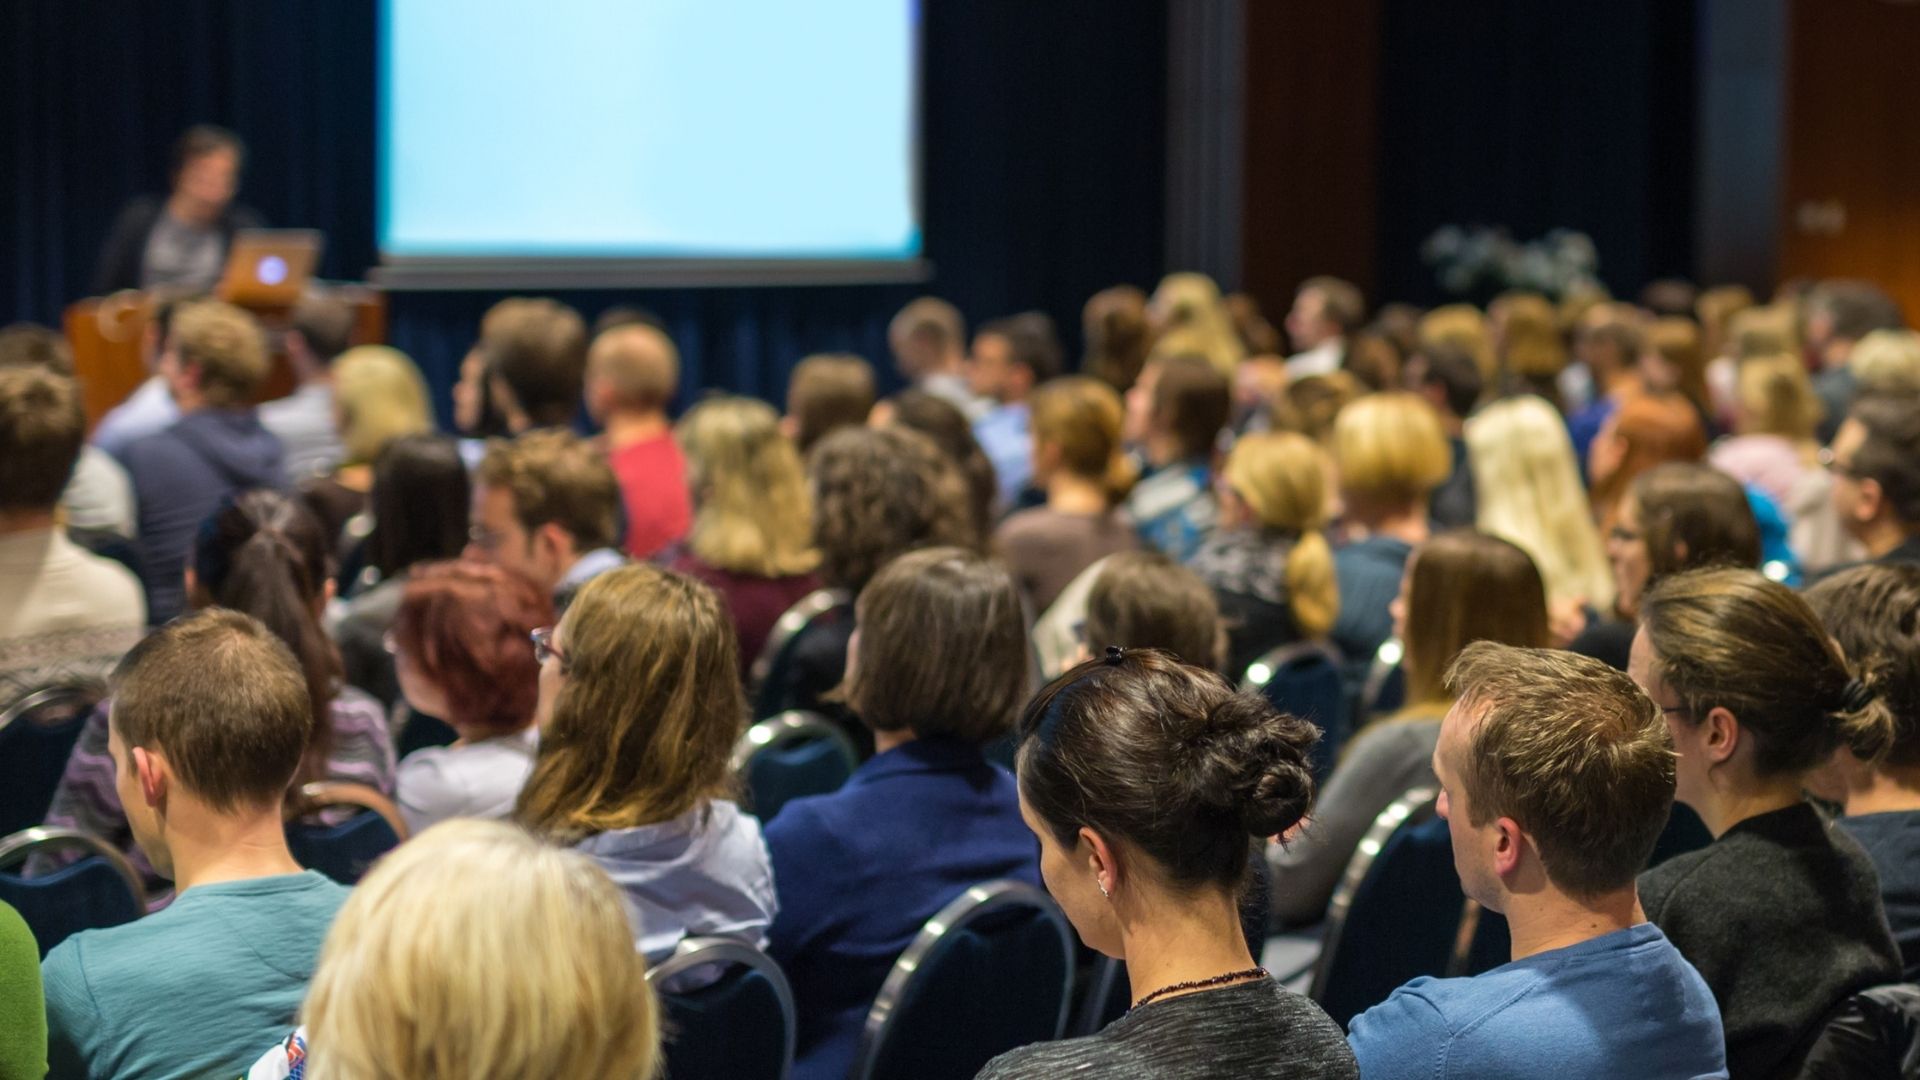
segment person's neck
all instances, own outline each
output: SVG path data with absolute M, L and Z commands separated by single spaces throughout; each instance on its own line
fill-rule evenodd
M 1426 499 L 1422 499 L 1405 506 L 1374 505 L 1361 500 L 1350 499 L 1347 503 L 1347 522 L 1355 539 L 1383 536 L 1399 539 L 1410 546 L 1419 546 L 1431 536 L 1431 526 Z
M 1821 350 L 1822 368 L 1829 371 L 1848 367 L 1851 353 L 1856 343 L 1851 340 L 1833 339 Z
M 1882 765 L 1862 770 L 1845 798 L 1844 811 L 1847 816 L 1892 812 L 1920 810 L 1920 765 Z
M 874 731 L 875 755 L 882 754 L 915 741 L 917 736 L 910 728 L 903 728 L 892 731 Z
M 212 224 L 218 217 L 219 212 L 217 207 L 212 207 L 177 192 L 169 196 L 166 205 L 166 211 L 168 215 L 185 224 L 204 227 Z
M 1093 516 L 1105 513 L 1111 507 L 1105 487 L 1097 481 L 1071 473 L 1063 469 L 1050 478 L 1046 485 L 1046 506 L 1055 512 L 1083 516 Z
M 224 816 L 198 808 L 189 813 L 177 813 L 168 824 L 166 840 L 177 891 L 183 893 L 196 886 L 298 873 L 303 869 L 289 853 L 279 805 L 240 816 Z
M 11 535 L 37 531 L 52 530 L 56 525 L 56 513 L 54 508 L 39 509 L 0 511 L 0 535 Z
M 1902 545 L 1913 535 L 1890 517 L 1884 517 L 1867 524 L 1857 535 L 1861 543 L 1871 557 L 1876 559 L 1884 556 Z
M 1515 961 L 1543 953 L 1576 945 L 1647 921 L 1633 886 L 1594 898 L 1583 899 L 1567 895 L 1550 884 L 1537 892 L 1525 895 L 1511 894 L 1506 897 L 1506 911 L 1511 937 L 1511 959 Z
M 1183 448 L 1177 439 L 1169 435 L 1152 434 L 1147 437 L 1143 448 L 1148 464 L 1156 469 L 1164 468 L 1184 458 Z
M 1598 380 L 1605 395 L 1614 398 L 1624 397 L 1636 392 L 1642 388 L 1641 380 L 1631 366 L 1624 366 L 1602 372 Z
M 667 415 L 661 410 L 636 411 L 632 410 L 620 410 L 609 413 L 603 427 L 608 446 L 617 449 L 666 436 L 671 430 Z
M 1192 896 L 1161 896 L 1150 885 L 1132 884 L 1113 900 L 1120 918 L 1124 957 L 1132 996 L 1135 1001 L 1170 986 L 1246 971 L 1257 966 L 1247 947 L 1236 904 L 1229 895 L 1211 890 Z M 1202 991 L 1190 990 L 1164 995 L 1158 1001 Z
M 1736 825 L 1751 818 L 1797 805 L 1804 800 L 1802 781 L 1798 775 L 1790 775 L 1763 782 L 1756 782 L 1751 790 L 1734 791 L 1722 789 L 1714 791 L 1701 804 L 1693 807 L 1710 833 L 1716 840 Z

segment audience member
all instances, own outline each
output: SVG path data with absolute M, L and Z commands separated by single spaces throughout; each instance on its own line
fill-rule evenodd
M 1324 532 L 1328 519 L 1328 465 L 1325 453 L 1307 437 L 1291 432 L 1249 435 L 1235 444 L 1215 484 L 1220 526 L 1206 538 L 1187 564 L 1215 591 L 1229 637 L 1226 673 L 1238 680 L 1264 653 L 1295 641 L 1325 637 L 1340 607 L 1332 551 Z
M 1590 374 L 1594 392 L 1592 402 L 1568 415 L 1566 423 L 1576 457 L 1584 471 L 1592 443 L 1625 400 L 1645 392 L 1637 362 L 1643 347 L 1639 313 L 1627 305 L 1608 303 L 1592 308 L 1577 322 L 1573 338 L 1575 356 Z
M 970 421 L 978 419 L 984 408 L 971 394 L 965 374 L 967 339 L 965 322 L 957 308 L 946 301 L 928 296 L 909 302 L 891 321 L 888 331 L 888 343 L 898 371 L 910 386 L 946 399 L 964 412 Z
M 1856 345 L 1875 331 L 1897 331 L 1905 328 L 1905 320 L 1897 303 L 1877 286 L 1857 281 L 1834 280 L 1820 283 L 1807 297 L 1802 314 L 1807 349 L 1818 369 L 1813 384 L 1824 405 L 1826 421 L 1819 434 L 1822 441 L 1830 441 L 1854 403 L 1859 381 L 1850 364 Z
M 299 663 L 274 632 L 245 613 L 212 610 L 168 624 L 131 651 L 113 677 L 108 765 L 134 837 L 159 873 L 175 882 L 178 897 L 163 910 L 125 925 L 82 931 L 57 946 L 43 961 L 51 1071 L 54 1076 L 234 1076 L 291 1027 L 328 926 L 349 891 L 315 871 L 303 871 L 287 850 L 282 814 L 285 795 L 301 769 L 315 725 L 310 688 Z
M 588 582 L 556 627 L 538 634 L 540 750 L 517 804 L 516 817 L 534 833 L 592 857 L 628 895 L 635 945 L 652 965 L 661 962 L 688 935 L 736 937 L 760 947 L 777 906 L 768 856 L 758 823 L 728 799 L 730 754 L 746 716 L 733 634 L 719 599 L 705 584 L 643 563 L 615 569 Z
M 302 498 L 321 523 L 331 546 L 339 541 L 349 520 L 368 509 L 375 478 L 375 464 L 388 444 L 397 438 L 433 432 L 435 424 L 425 381 L 418 367 L 403 352 L 384 346 L 358 346 L 343 353 L 332 364 L 333 423 L 340 436 L 340 456 L 336 467 L 324 475 L 310 477 L 298 487 Z
M 1821 475 L 1816 466 L 1819 444 L 1814 440 L 1821 407 L 1798 357 L 1783 354 L 1743 360 L 1738 367 L 1733 436 L 1716 441 L 1707 458 L 1712 466 L 1746 485 L 1758 488 L 1777 506 L 1791 514 L 1796 507 L 1831 502 L 1825 488 L 1813 492 L 1811 500 L 1800 493 L 1808 477 Z
M 1364 395 L 1364 387 L 1350 373 L 1339 371 L 1326 376 L 1309 376 L 1287 383 L 1272 405 L 1271 430 L 1300 433 L 1331 449 L 1336 418 L 1350 404 Z
M 1486 385 L 1497 385 L 1499 381 L 1499 368 L 1487 320 L 1477 307 L 1467 304 L 1452 304 L 1433 309 L 1420 318 L 1417 327 L 1418 348 L 1423 351 L 1437 344 L 1451 345 L 1473 357 Z
M 1033 478 L 1046 493 L 1046 505 L 1018 512 L 1005 520 L 993 534 L 993 547 L 1005 561 L 1033 615 L 1043 614 L 1072 580 L 1100 558 L 1139 546 L 1133 519 L 1119 507 L 1132 483 L 1135 472 L 1119 447 L 1124 406 L 1112 388 L 1089 376 L 1073 376 L 1052 381 L 1035 392 L 1032 400 Z
M 124 469 L 106 452 L 97 446 L 83 444 L 58 502 L 67 529 L 73 537 L 92 547 L 119 547 L 134 536 L 135 512 L 131 484 Z M 25 322 L 0 329 L 0 370 L 18 367 L 38 368 L 67 379 L 74 378 L 73 357 L 64 337 L 50 329 Z
M 185 602 L 183 574 L 195 531 L 225 497 L 245 489 L 279 487 L 284 476 L 282 447 L 260 424 L 249 402 L 268 373 L 268 360 L 259 326 L 243 310 L 212 300 L 182 307 L 174 316 L 159 369 L 182 416 L 169 428 L 129 443 L 119 456 L 132 482 L 138 508 L 137 551 L 150 621 L 157 626 L 179 614 Z
M 908 389 L 880 403 L 871 415 L 872 422 L 879 427 L 894 425 L 920 433 L 932 441 L 957 467 L 966 484 L 973 522 L 978 536 L 989 537 L 998 518 L 999 489 L 994 467 L 975 437 L 973 428 L 963 413 L 948 400 L 920 390 Z
M 491 446 L 476 472 L 472 506 L 472 524 L 466 556 L 494 562 L 533 581 L 553 596 L 557 609 L 563 610 L 574 592 L 593 577 L 620 565 L 625 560 L 614 546 L 620 507 L 620 486 L 603 456 L 590 444 L 564 431 L 539 431 Z
M 1087 597 L 1080 660 L 1101 651 L 1110 644 L 1130 649 L 1157 649 L 1166 651 L 1185 664 L 1224 673 L 1227 629 L 1214 590 L 1192 572 L 1158 551 L 1136 551 L 1117 554 L 1102 560 Z
M 1757 302 L 1751 290 L 1741 285 L 1720 285 L 1700 291 L 1694 305 L 1693 314 L 1701 326 L 1703 351 L 1709 357 L 1716 357 L 1726 354 L 1733 343 L 1734 319 L 1742 313 L 1754 308 Z
M 1417 978 L 1351 1023 L 1350 1043 L 1367 1080 L 1458 1076 L 1502 1080 L 1541 1076 L 1726 1077 L 1727 1055 L 1718 1011 L 1707 983 L 1643 911 L 1634 885 L 1667 821 L 1674 790 L 1674 743 L 1659 712 L 1626 676 L 1586 657 L 1476 642 L 1454 664 L 1447 680 L 1458 700 L 1444 719 L 1431 759 L 1463 891 L 1486 910 L 1503 914 L 1510 928 L 1512 962 L 1473 978 Z
M 1222 377 L 1230 380 L 1239 363 L 1245 358 L 1244 348 L 1217 284 L 1203 273 L 1182 272 L 1168 275 L 1158 285 L 1148 305 L 1148 316 L 1155 340 L 1149 351 L 1148 361 L 1179 355 L 1196 355 L 1206 358 Z
M 1370 392 L 1398 389 L 1404 385 L 1405 358 L 1391 339 L 1370 330 L 1363 329 L 1356 332 L 1350 337 L 1342 370 L 1353 376 Z
M 1538 293 L 1516 290 L 1498 296 L 1489 307 L 1489 319 L 1501 374 L 1502 391 L 1528 393 L 1543 398 L 1558 409 L 1562 406 L 1559 378 L 1568 360 L 1553 305 Z
M 654 1076 L 661 1029 L 660 1006 L 645 979 L 645 961 L 631 949 L 620 893 L 588 859 L 535 842 L 519 829 L 495 823 L 459 822 L 436 827 L 381 860 L 347 899 L 326 938 L 301 1017 L 306 1027 L 254 1066 L 249 1080 L 288 1078 L 300 1058 L 304 1075 L 362 1080 L 392 1076 L 445 1080 L 482 1076 L 511 1080 L 578 1077 L 642 1080 Z M 512 958 L 512 977 L 498 977 L 503 956 Z
M 407 577 L 403 599 L 392 623 L 391 640 L 398 682 L 411 709 L 450 725 L 459 737 L 452 745 L 419 749 L 400 762 L 395 784 L 396 802 L 410 830 L 417 832 L 452 817 L 506 818 L 532 768 L 539 732 L 533 727 L 539 671 L 528 640 L 534 631 L 552 625 L 554 611 L 546 595 L 521 576 L 490 564 L 462 561 L 417 566 Z
M 1112 649 L 1055 679 L 1027 706 L 1019 724 L 1018 774 L 1022 816 L 1040 841 L 1042 877 L 1088 947 L 1124 962 L 1135 1003 L 1126 1015 L 1092 1036 L 1016 1049 L 993 1060 L 980 1074 L 982 1080 L 1046 1080 L 1065 1075 L 1357 1079 L 1360 1075 L 1336 1025 L 1312 1002 L 1281 987 L 1250 956 L 1238 909 L 1238 897 L 1249 870 L 1249 841 L 1285 831 L 1302 817 L 1313 796 L 1307 754 L 1318 733 L 1311 724 L 1277 712 L 1257 694 L 1237 693 L 1219 675 L 1179 663 L 1162 652 Z
M 0 1076 L 30 1078 L 44 1077 L 47 1071 L 47 1022 L 38 948 L 32 931 L 13 907 L 0 900 Z
M 1478 640 L 1538 650 L 1548 645 L 1547 596 L 1537 567 L 1520 547 L 1483 533 L 1463 530 L 1438 534 L 1417 549 L 1409 563 L 1393 612 L 1395 636 L 1403 643 L 1404 705 L 1390 716 L 1368 722 L 1344 749 L 1301 835 L 1266 849 L 1273 878 L 1273 912 L 1284 925 L 1320 922 L 1349 861 L 1379 814 L 1409 789 L 1435 783 L 1431 762 L 1443 719 L 1455 701 L 1445 674 L 1461 651 Z
M 1850 353 L 1847 368 L 1858 384 L 1858 394 L 1920 394 L 1920 334 L 1910 330 L 1877 330 L 1862 338 Z
M 1478 495 L 1465 432 L 1466 421 L 1477 410 L 1485 385 L 1473 357 L 1455 346 L 1439 343 L 1410 357 L 1405 374 L 1406 388 L 1426 400 L 1438 418 L 1452 451 L 1450 476 L 1430 495 L 1430 515 L 1437 528 L 1473 527 L 1478 513 Z
M 294 306 L 289 316 L 290 326 L 280 339 L 297 385 L 289 396 L 260 405 L 259 422 L 279 439 L 284 447 L 288 484 L 293 484 L 328 471 L 340 460 L 342 449 L 336 424 L 331 363 L 349 348 L 355 327 L 355 311 L 344 299 L 325 292 L 309 290 Z
M 1276 427 L 1275 410 L 1290 385 L 1284 359 L 1276 355 L 1249 356 L 1235 370 L 1232 386 L 1233 412 L 1229 427 L 1235 436 L 1272 430 Z M 1318 376 L 1301 380 L 1302 384 L 1322 381 Z
M 1641 894 L 1647 914 L 1704 976 L 1721 1008 L 1730 1074 L 1736 1078 L 1792 1075 L 1814 1031 L 1842 999 L 1860 990 L 1899 979 L 1902 964 L 1881 905 L 1873 863 L 1853 839 L 1831 827 L 1802 794 L 1810 773 L 1843 745 L 1865 760 L 1880 759 L 1894 735 L 1893 720 L 1856 678 L 1804 599 L 1748 569 L 1708 569 L 1675 575 L 1655 586 L 1641 602 L 1641 627 L 1633 642 L 1631 672 L 1666 716 L 1678 756 L 1677 799 L 1696 811 L 1715 840 L 1707 848 L 1672 858 L 1641 876 Z
M 1050 319 L 1038 312 L 1029 312 L 988 322 L 977 329 L 966 365 L 970 392 L 988 408 L 973 424 L 973 434 L 992 465 L 997 479 L 1000 507 L 1012 508 L 1031 478 L 1032 447 L 1029 398 L 1036 387 L 1061 374 L 1062 352 Z
M 906 554 L 886 565 L 859 596 L 857 633 L 849 655 L 846 693 L 853 710 L 874 733 L 876 752 L 836 793 L 788 801 L 764 829 L 781 906 L 771 926 L 769 950 L 793 984 L 800 1031 L 794 1075 L 802 1080 L 845 1077 L 870 1009 L 895 960 L 928 921 L 956 896 L 981 881 L 1011 878 L 1039 885 L 1038 850 L 1021 820 L 1014 778 L 984 758 L 980 748 L 1006 732 L 1030 687 L 1025 622 L 1017 593 L 1005 570 L 962 548 L 936 548 Z
M 1223 302 L 1244 351 L 1248 357 L 1259 355 L 1283 357 L 1285 346 L 1280 332 L 1265 315 L 1257 298 L 1247 292 L 1234 292 L 1225 296 Z
M 42 368 L 0 366 L 0 704 L 52 683 L 102 678 L 140 638 L 147 618 L 140 582 L 120 564 L 91 554 L 72 542 L 59 526 L 57 504 L 84 446 L 85 415 L 77 385 L 69 378 Z
M 685 415 L 674 433 L 687 459 L 695 516 L 684 548 L 671 562 L 672 569 L 704 581 L 722 597 L 734 628 L 743 673 L 760 654 L 779 617 L 821 584 L 815 573 L 821 557 L 811 543 L 812 505 L 800 457 L 793 444 L 779 432 L 779 418 L 768 404 L 744 397 L 718 397 L 704 400 Z
M 1804 356 L 1798 326 L 1800 318 L 1796 304 L 1783 303 L 1769 306 L 1746 308 L 1729 318 L 1719 353 L 1708 362 L 1706 373 L 1714 420 L 1727 428 L 1732 427 L 1737 393 L 1737 368 L 1742 361 L 1756 357 L 1780 355 Z
M 1843 527 L 1863 546 L 1870 558 L 1882 561 L 1920 562 L 1920 396 L 1882 396 L 1861 398 L 1832 442 L 1829 468 L 1834 477 L 1833 500 Z
M 865 424 L 876 402 L 875 374 L 872 365 L 853 353 L 820 353 L 803 358 L 794 368 L 789 379 L 786 401 L 787 416 L 781 421 L 782 431 L 804 457 L 822 437 L 838 428 Z
M 234 202 L 245 152 L 242 142 L 232 131 L 204 123 L 189 128 L 173 145 L 168 196 L 142 196 L 128 203 L 117 217 L 102 250 L 92 278 L 91 291 L 95 296 L 127 289 L 150 290 L 168 288 L 200 293 L 213 287 L 225 269 L 228 249 L 237 231 L 265 227 L 259 212 Z
M 676 347 L 662 331 L 642 324 L 628 324 L 611 329 L 595 339 L 588 355 L 585 388 L 587 412 L 603 428 L 608 462 L 619 484 L 626 519 L 625 552 L 634 559 L 651 559 L 686 537 L 692 515 L 684 458 L 666 411 L 677 391 L 680 363 Z
M 1645 327 L 1638 367 L 1644 391 L 1654 394 L 1679 394 L 1695 411 L 1702 431 L 1709 439 L 1714 435 L 1706 376 L 1707 355 L 1703 350 L 1700 326 L 1690 317 L 1656 318 Z
M 1837 757 L 1838 796 L 1845 813 L 1837 823 L 1865 849 L 1877 871 L 1883 905 L 1901 951 L 1905 980 L 1920 977 L 1920 565 L 1892 563 L 1855 567 L 1836 573 L 1807 590 L 1806 599 L 1843 652 L 1862 674 L 1862 682 L 1893 718 L 1894 734 L 1886 757 L 1869 765 L 1844 746 Z
M 1080 371 L 1105 382 L 1124 395 L 1139 375 L 1152 342 L 1145 292 L 1132 285 L 1117 285 L 1094 294 L 1083 307 L 1083 338 L 1086 348 Z
M 1708 441 L 1697 410 L 1684 396 L 1676 393 L 1649 393 L 1632 397 L 1608 420 L 1589 450 L 1588 467 L 1593 515 L 1603 529 L 1611 529 L 1616 522 L 1623 496 L 1638 476 L 1657 465 L 1670 462 L 1698 462 L 1704 457 Z
M 1143 475 L 1127 496 L 1125 507 L 1146 543 L 1182 561 L 1190 557 L 1216 521 L 1217 509 L 1211 489 L 1218 442 L 1232 411 L 1232 383 L 1199 355 L 1177 355 L 1151 358 L 1126 398 L 1126 440 L 1136 445 L 1145 461 Z
M 1285 323 L 1288 338 L 1294 350 L 1286 363 L 1292 378 L 1329 374 L 1346 366 L 1348 337 L 1360 328 L 1365 318 L 1364 301 L 1357 287 L 1336 277 L 1314 277 L 1304 282 L 1297 291 Z
M 1475 524 L 1483 532 L 1510 541 L 1528 553 L 1546 583 L 1549 600 L 1556 607 L 1609 609 L 1614 593 L 1599 532 L 1593 524 L 1569 440 L 1558 414 L 1544 400 L 1527 394 L 1491 403 L 1465 425 L 1464 431 L 1479 500 Z
M 134 441 L 172 426 L 180 417 L 179 407 L 172 397 L 166 379 L 160 372 L 160 363 L 168 348 L 173 313 L 195 301 L 163 294 L 151 298 L 141 330 L 141 360 L 149 375 L 128 397 L 105 414 L 92 432 L 92 445 L 118 459 L 125 448 Z
M 389 442 L 376 460 L 370 501 L 373 523 L 362 552 L 366 568 L 362 581 L 373 581 L 330 612 L 330 629 L 341 652 L 345 682 L 368 692 L 388 707 L 401 699 L 392 658 L 383 644 L 400 605 L 410 570 L 418 564 L 459 557 L 467 543 L 470 494 L 468 475 L 455 441 L 445 435 L 403 435 Z
M 1450 452 L 1434 411 L 1421 399 L 1404 391 L 1364 397 L 1340 411 L 1333 433 L 1333 458 L 1338 474 L 1348 540 L 1334 552 L 1340 608 L 1330 634 L 1351 668 L 1364 670 L 1391 631 L 1390 607 L 1412 549 L 1430 536 L 1429 494 L 1449 476 Z
M 516 436 L 537 428 L 568 428 L 581 408 L 587 364 L 588 345 L 585 322 L 574 308 L 549 298 L 510 298 L 495 305 L 484 317 L 479 347 L 484 365 L 486 398 L 500 417 L 506 432 Z

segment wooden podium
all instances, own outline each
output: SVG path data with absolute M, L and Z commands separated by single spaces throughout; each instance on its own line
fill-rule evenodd
M 71 348 L 91 430 L 107 412 L 134 391 L 149 375 L 143 357 L 143 340 L 156 299 L 152 294 L 128 290 L 106 296 L 82 299 L 68 306 L 63 314 L 64 331 Z M 352 345 L 384 343 L 388 318 L 385 293 L 362 285 L 333 286 L 331 290 L 352 305 L 356 315 Z M 291 368 L 280 345 L 280 332 L 287 329 L 291 306 L 240 305 L 251 311 L 266 329 L 274 366 L 259 400 L 269 400 L 287 395 L 295 385 Z

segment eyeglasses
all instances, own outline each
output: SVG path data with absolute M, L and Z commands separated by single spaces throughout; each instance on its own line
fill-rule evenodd
M 556 627 L 545 627 L 531 631 L 530 636 L 536 661 L 543 666 L 549 659 L 557 659 L 565 671 L 569 662 L 566 654 L 552 644 Z
M 481 550 L 490 552 L 499 549 L 502 545 L 502 537 L 498 534 L 478 525 L 473 525 L 468 531 L 468 538 L 470 543 Z
M 1831 448 L 1822 448 L 1817 455 L 1817 461 L 1820 466 L 1832 474 L 1849 479 L 1858 479 L 1858 474 L 1849 463 L 1840 461 Z

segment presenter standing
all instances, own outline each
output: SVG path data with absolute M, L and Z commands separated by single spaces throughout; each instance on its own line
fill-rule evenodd
M 227 252 L 236 231 L 265 225 L 257 211 L 234 203 L 245 148 L 235 133 L 214 125 L 195 125 L 176 142 L 173 154 L 172 190 L 166 197 L 140 196 L 121 211 L 101 255 L 92 284 L 96 295 L 129 289 L 203 292 L 215 286 L 224 269 Z

